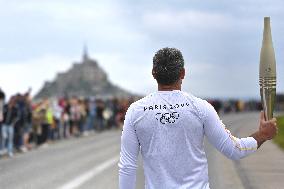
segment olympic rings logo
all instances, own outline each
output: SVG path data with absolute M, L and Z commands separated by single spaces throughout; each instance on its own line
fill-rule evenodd
M 157 113 L 155 116 L 156 120 L 161 121 L 159 122 L 163 124 L 170 123 L 175 123 L 176 120 L 179 119 L 179 113 L 177 112 L 173 112 L 171 113 Z

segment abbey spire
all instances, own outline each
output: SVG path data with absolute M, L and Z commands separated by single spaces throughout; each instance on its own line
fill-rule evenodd
M 85 62 L 89 60 L 88 49 L 87 45 L 85 44 L 84 43 L 83 52 L 83 57 L 82 55 L 83 62 Z

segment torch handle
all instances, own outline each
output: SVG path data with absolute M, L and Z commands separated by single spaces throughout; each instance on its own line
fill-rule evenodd
M 273 118 L 273 113 L 275 100 L 276 92 L 276 77 L 272 77 L 270 78 L 260 78 L 259 82 L 260 86 L 261 101 L 262 101 L 263 108 L 265 115 L 265 120 L 269 120 Z

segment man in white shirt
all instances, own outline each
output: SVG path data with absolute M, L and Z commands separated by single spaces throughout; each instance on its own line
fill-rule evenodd
M 229 158 L 234 160 L 242 158 L 256 151 L 262 143 L 273 138 L 277 132 L 276 119 L 265 121 L 263 112 L 261 112 L 259 130 L 249 137 L 243 138 L 236 138 L 227 130 L 214 109 L 208 102 L 192 95 L 181 91 L 182 80 L 184 79 L 185 73 L 183 56 L 179 50 L 174 48 L 163 48 L 156 53 L 153 59 L 153 65 L 152 74 L 158 84 L 158 91 L 150 94 L 142 99 L 132 104 L 127 111 L 124 124 L 121 140 L 121 149 L 119 165 L 119 185 L 120 189 L 134 189 L 136 185 L 136 180 L 137 158 L 140 150 L 142 155 L 144 168 L 145 182 L 145 188 L 150 189 L 209 189 L 208 174 L 208 166 L 206 156 L 204 150 L 204 136 L 206 136 L 210 143 L 222 153 Z

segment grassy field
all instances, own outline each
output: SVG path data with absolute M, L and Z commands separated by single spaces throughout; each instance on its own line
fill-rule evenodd
M 277 117 L 277 121 L 278 129 L 279 129 L 278 131 L 278 135 L 273 139 L 275 143 L 277 143 L 283 150 L 284 148 L 284 116 L 280 116 L 282 117 Z

